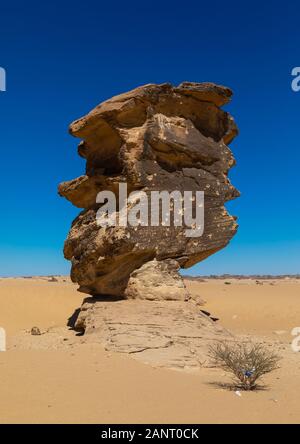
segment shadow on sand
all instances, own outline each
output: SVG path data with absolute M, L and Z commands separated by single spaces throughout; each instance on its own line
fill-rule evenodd
M 214 381 L 206 383 L 214 388 L 219 388 L 230 391 L 236 391 L 238 390 L 242 392 L 248 392 L 239 383 L 232 381 L 234 382 L 227 382 Z M 265 385 L 258 385 L 260 384 L 256 385 L 254 389 L 248 391 L 252 392 L 265 391 L 269 388 Z

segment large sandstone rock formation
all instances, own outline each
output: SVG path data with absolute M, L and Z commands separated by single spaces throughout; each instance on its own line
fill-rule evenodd
M 232 94 L 231 89 L 208 83 L 193 83 L 185 82 L 177 87 L 167 84 L 143 86 L 105 101 L 84 117 L 72 123 L 70 127 L 71 134 L 81 139 L 78 149 L 79 155 L 86 159 L 86 172 L 83 176 L 61 184 L 58 193 L 83 210 L 74 221 L 65 244 L 64 254 L 72 263 L 71 279 L 79 284 L 79 290 L 94 296 L 99 296 L 154 300 L 173 299 L 179 301 L 188 299 L 187 291 L 178 273 L 180 267 L 187 268 L 206 258 L 227 245 L 237 229 L 235 218 L 229 215 L 224 207 L 225 202 L 238 196 L 238 192 L 230 183 L 226 175 L 235 162 L 228 145 L 238 132 L 232 117 L 220 107 L 228 103 Z M 96 216 L 99 206 L 96 202 L 96 195 L 103 190 L 111 190 L 118 196 L 119 183 L 127 183 L 128 193 L 135 191 L 144 191 L 149 195 L 151 191 L 204 191 L 204 231 L 202 237 L 186 237 L 186 226 L 163 226 L 130 226 L 102 227 L 97 224 Z

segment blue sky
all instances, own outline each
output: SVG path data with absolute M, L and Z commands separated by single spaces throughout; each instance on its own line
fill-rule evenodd
M 69 273 L 69 264 L 62 257 L 63 243 L 73 219 L 79 210 L 57 195 L 57 183 L 83 174 L 85 162 L 77 156 L 77 140 L 68 135 L 68 124 L 87 112 L 101 101 L 142 84 L 168 82 L 177 84 L 183 81 L 211 81 L 229 86 L 234 90 L 234 97 L 227 109 L 233 114 L 240 129 L 240 136 L 230 145 L 238 162 L 229 177 L 242 194 L 240 198 L 228 204 L 229 211 L 239 217 L 239 232 L 227 248 L 189 270 L 192 274 L 245 273 L 300 273 L 300 246 L 299 223 L 300 217 L 299 176 L 300 162 L 299 139 L 300 94 L 291 90 L 291 69 L 300 65 L 299 28 L 300 2 L 253 1 L 248 3 L 227 1 L 153 2 L 144 5 L 140 2 L 61 1 L 47 2 L 17 1 L 1 5 L 0 28 L 0 65 L 7 71 L 7 91 L 0 94 L 1 162 L 0 275 L 19 275 Z

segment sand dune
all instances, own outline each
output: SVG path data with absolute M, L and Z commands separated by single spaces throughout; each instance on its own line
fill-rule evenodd
M 298 394 L 300 382 L 300 353 L 293 352 L 290 346 L 292 338 L 290 332 L 293 327 L 300 325 L 300 282 L 292 280 L 268 282 L 260 285 L 251 280 L 238 281 L 232 280 L 230 286 L 223 281 L 187 282 L 189 289 L 207 301 L 203 308 L 221 319 L 219 323 L 236 334 L 249 335 L 274 343 L 283 356 L 281 368 L 264 379 L 268 386 L 264 391 L 244 393 L 239 397 L 232 391 L 222 388 L 217 384 L 228 380 L 222 371 L 215 369 L 202 369 L 193 373 L 155 368 L 134 360 L 127 355 L 107 352 L 98 345 L 73 341 L 75 333 L 66 326 L 69 316 L 80 306 L 83 296 L 67 278 L 58 278 L 58 282 L 49 282 L 48 278 L 18 279 L 0 279 L 0 325 L 7 330 L 8 351 L 0 353 L 1 384 L 0 389 L 0 423 L 102 423 L 129 422 L 192 423 L 253 423 L 300 422 L 300 400 Z M 43 331 L 55 326 L 61 333 L 66 346 L 42 350 L 25 350 L 18 347 L 13 338 L 24 330 L 29 330 L 36 325 Z

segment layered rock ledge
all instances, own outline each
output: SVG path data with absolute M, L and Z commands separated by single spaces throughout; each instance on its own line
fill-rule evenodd
M 128 354 L 134 358 L 156 367 L 164 367 L 185 370 L 191 370 L 211 366 L 208 356 L 208 347 L 216 341 L 233 340 L 233 336 L 226 330 L 217 324 L 208 316 L 202 313 L 192 301 L 151 301 L 133 300 L 127 301 L 121 300 L 107 301 L 100 298 L 87 298 L 82 307 L 76 325 L 76 329 L 85 331 L 85 337 L 88 342 L 99 342 L 106 350 Z

